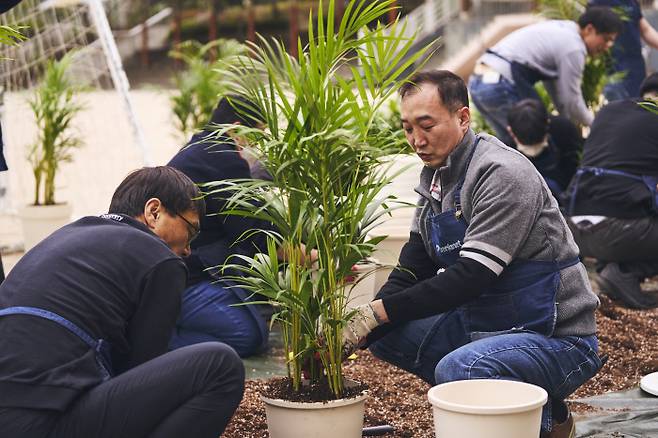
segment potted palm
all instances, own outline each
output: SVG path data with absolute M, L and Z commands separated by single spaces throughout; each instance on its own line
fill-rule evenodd
M 178 130 L 184 140 L 189 139 L 190 135 L 206 126 L 217 103 L 219 95 L 224 91 L 220 80 L 221 76 L 221 65 L 226 61 L 245 52 L 245 46 L 233 39 L 218 39 L 205 44 L 190 40 L 180 43 L 168 55 L 184 63 L 184 70 L 177 74 L 175 78 L 176 92 L 171 98 L 172 108 Z
M 68 54 L 59 60 L 51 60 L 47 64 L 41 84 L 36 88 L 33 98 L 29 101 L 38 129 L 37 140 L 30 147 L 29 158 L 35 183 L 33 204 L 24 207 L 19 213 L 23 226 L 25 250 L 28 250 L 53 231 L 69 222 L 72 209 L 68 203 L 57 203 L 55 199 L 56 176 L 61 164 L 72 159 L 71 151 L 83 143 L 71 130 L 71 125 L 75 115 L 83 109 L 82 105 L 75 102 L 75 95 L 80 89 L 67 75 L 67 71 L 72 61 L 73 54 Z
M 343 376 L 343 328 L 355 312 L 349 305 L 352 267 L 369 256 L 383 237 L 369 238 L 369 232 L 383 220 L 393 206 L 394 200 L 377 197 L 393 176 L 386 167 L 387 157 L 404 149 L 402 137 L 376 123 L 378 109 L 408 77 L 413 66 L 425 53 L 426 48 L 412 53 L 413 38 L 405 37 L 404 25 L 371 25 L 395 8 L 393 0 L 350 1 L 339 25 L 334 27 L 334 0 L 329 0 L 326 21 L 320 12 L 315 22 L 310 16 L 308 30 L 309 44 L 298 43 L 299 59 L 288 54 L 281 42 L 260 38 L 259 45 L 249 45 L 249 53 L 227 68 L 225 78 L 228 89 L 243 97 L 234 104 L 248 116 L 257 112 L 265 123 L 264 130 L 235 125 L 218 126 L 219 134 L 234 134 L 247 137 L 272 175 L 273 181 L 243 180 L 211 184 L 208 190 L 210 196 L 220 193 L 230 196 L 225 214 L 255 217 L 273 223 L 277 231 L 253 230 L 268 233 L 268 252 L 251 257 L 238 256 L 224 266 L 243 274 L 230 278 L 244 288 L 261 296 L 276 309 L 272 320 L 280 323 L 287 362 L 288 378 L 271 383 L 268 393 L 264 394 L 270 437 L 360 437 L 363 420 L 364 387 L 357 383 L 348 383 Z M 342 410 L 355 412 L 352 419 L 337 419 L 332 415 Z M 294 419 L 276 419 L 283 411 L 290 412 Z M 316 408 L 324 408 L 317 418 L 310 413 Z

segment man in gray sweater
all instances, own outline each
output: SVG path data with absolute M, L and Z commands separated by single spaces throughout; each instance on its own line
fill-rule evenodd
M 603 364 L 599 358 L 594 312 L 599 302 L 591 289 L 585 268 L 579 261 L 577 247 L 555 200 L 541 175 L 523 155 L 486 134 L 476 135 L 470 128 L 470 112 L 466 86 L 460 78 L 448 71 L 433 71 L 418 74 L 400 90 L 402 120 L 408 141 L 425 164 L 417 191 L 421 195 L 408 240 L 401 252 L 398 270 L 393 271 L 373 302 L 362 306 L 344 330 L 346 352 L 369 343 L 371 351 L 378 357 L 417 375 L 433 384 L 465 379 L 496 378 L 523 381 L 543 387 L 550 395 L 542 416 L 542 437 L 570 437 L 574 432 L 574 424 L 563 400 L 596 373 Z
M 612 9 L 605 7 L 591 7 L 582 14 L 577 23 L 566 20 L 551 20 L 524 27 L 508 35 L 490 49 L 478 60 L 473 74 L 470 79 L 469 86 L 473 103 L 503 142 L 509 145 L 514 144 L 506 129 L 509 109 L 516 103 L 524 99 L 540 99 L 534 88 L 535 83 L 542 81 L 552 100 L 561 115 L 580 125 L 590 126 L 594 115 L 586 106 L 581 90 L 581 83 L 587 55 L 598 56 L 610 48 L 623 25 L 622 21 Z

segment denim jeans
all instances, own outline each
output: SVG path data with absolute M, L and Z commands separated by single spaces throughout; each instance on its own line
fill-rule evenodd
M 572 336 L 560 337 L 548 337 L 531 332 L 515 332 L 486 337 L 470 342 L 461 328 L 461 322 L 457 313 L 450 312 L 439 315 L 406 323 L 370 346 L 370 350 L 377 357 L 414 374 L 431 384 L 438 384 L 452 381 L 484 378 L 522 381 L 540 386 L 548 392 L 549 400 L 542 411 L 542 429 L 550 431 L 552 422 L 552 404 L 561 402 L 595 374 L 603 364 L 597 354 L 598 343 L 595 335 L 583 337 Z
M 469 89 L 472 102 L 488 124 L 494 129 L 498 138 L 507 145 L 514 146 L 514 142 L 507 130 L 508 122 L 507 118 L 510 110 L 515 104 L 524 99 L 529 98 L 540 100 L 538 93 L 522 93 L 517 86 L 507 79 L 501 76 L 497 83 L 484 83 L 481 75 L 474 75 L 470 76 L 469 85 Z
M 184 346 L 211 341 L 224 343 L 230 346 L 243 358 L 261 352 L 266 346 L 268 338 L 268 332 L 266 320 L 260 313 L 261 304 L 240 305 L 247 300 L 248 293 L 241 289 L 233 287 L 225 287 L 219 282 L 203 281 L 186 289 L 183 295 L 181 312 L 169 345 L 169 349 L 176 349 Z

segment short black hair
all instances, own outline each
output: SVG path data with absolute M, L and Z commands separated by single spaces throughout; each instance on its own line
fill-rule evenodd
M 646 77 L 643 81 L 640 87 L 640 97 L 648 93 L 658 93 L 658 72 L 654 72 Z
M 450 71 L 446 70 L 429 70 L 416 73 L 406 82 L 399 88 L 399 94 L 403 100 L 408 93 L 426 83 L 435 85 L 442 103 L 445 107 L 451 111 L 455 111 L 463 107 L 469 107 L 469 102 L 468 93 L 466 85 L 462 78 Z
M 601 6 L 592 6 L 587 8 L 583 14 L 578 18 L 578 24 L 581 29 L 586 27 L 590 23 L 598 33 L 615 34 L 619 34 L 623 29 L 624 24 L 622 19 L 614 10 L 609 7 Z
M 214 110 L 210 120 L 210 124 L 231 124 L 237 122 L 244 126 L 255 128 L 260 124 L 264 123 L 263 117 L 254 103 L 241 96 L 233 95 L 228 95 L 221 98 L 217 106 Z
M 140 217 L 143 213 L 146 202 L 152 198 L 158 198 L 167 211 L 173 214 L 180 214 L 192 210 L 196 211 L 201 219 L 205 214 L 205 203 L 199 189 L 192 180 L 179 170 L 168 166 L 158 166 L 156 167 L 145 167 L 131 172 L 119 185 L 113 194 L 108 213 L 123 214 L 133 217 Z
M 514 135 L 522 144 L 529 145 L 537 144 L 543 141 L 548 131 L 549 121 L 548 113 L 545 106 L 541 101 L 534 99 L 524 99 L 515 104 L 509 111 L 507 119 L 509 127 Z

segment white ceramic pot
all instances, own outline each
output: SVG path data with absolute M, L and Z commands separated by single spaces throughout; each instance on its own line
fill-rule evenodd
M 548 395 L 544 388 L 521 382 L 492 379 L 476 379 L 450 382 L 432 387 L 428 393 L 429 400 L 433 407 L 435 432 L 437 438 L 467 437 L 472 438 L 538 438 L 540 433 L 541 415 L 542 406 L 546 403 Z
M 362 434 L 365 408 L 365 400 L 368 394 L 364 393 L 356 397 L 334 400 L 323 402 L 295 402 L 279 399 L 273 399 L 260 395 L 265 404 L 268 426 L 269 438 L 360 438 Z
M 72 209 L 72 205 L 65 203 L 52 205 L 38 205 L 40 206 L 29 205 L 21 208 L 18 214 L 22 224 L 24 241 L 24 247 L 26 252 L 52 233 L 59 228 L 69 223 L 71 219 Z

